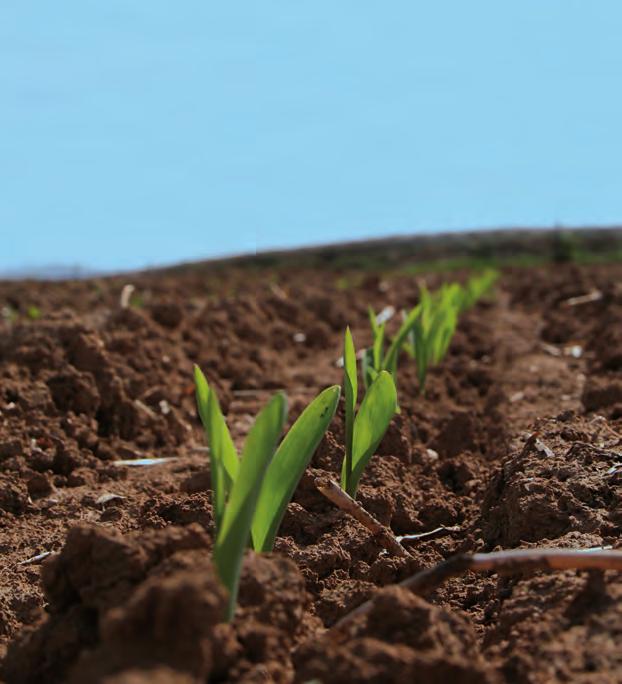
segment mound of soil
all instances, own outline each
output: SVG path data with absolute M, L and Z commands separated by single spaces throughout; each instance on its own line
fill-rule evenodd
M 366 307 L 405 309 L 416 303 L 419 282 L 399 269 L 384 272 L 232 267 L 195 267 L 167 273 L 133 275 L 134 295 L 125 309 L 119 301 L 128 277 L 62 283 L 0 282 L 0 564 L 0 676 L 8 683 L 277 682 L 617 682 L 622 681 L 622 586 L 614 573 L 531 573 L 506 577 L 470 575 L 454 579 L 424 599 L 393 584 L 456 553 L 504 548 L 620 546 L 622 526 L 622 266 L 559 266 L 555 268 L 505 269 L 493 299 L 485 300 L 463 316 L 446 360 L 431 372 L 425 396 L 419 395 L 412 361 L 400 360 L 400 409 L 360 483 L 360 504 L 399 535 L 438 531 L 408 544 L 408 556 L 392 557 L 366 528 L 336 508 L 315 489 L 316 476 L 337 477 L 343 457 L 343 405 L 339 410 L 288 508 L 273 555 L 246 555 L 236 616 L 230 625 L 221 621 L 226 598 L 210 560 L 213 529 L 208 458 L 194 404 L 191 364 L 199 363 L 218 392 L 236 443 L 240 446 L 256 412 L 278 387 L 287 390 L 291 422 L 320 389 L 342 379 L 338 363 L 344 326 L 350 325 L 358 348 L 371 342 Z M 346 634 L 328 636 L 326 629 L 369 598 L 372 610 Z M 459 274 L 425 276 L 432 287 Z M 35 321 L 26 314 L 33 305 L 43 313 Z

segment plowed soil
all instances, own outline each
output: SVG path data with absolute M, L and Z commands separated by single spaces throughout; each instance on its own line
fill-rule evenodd
M 380 274 L 297 269 L 202 268 L 66 283 L 0 282 L 0 509 L 0 651 L 3 680 L 9 683 L 278 682 L 622 682 L 622 584 L 617 574 L 468 575 L 455 579 L 424 599 L 391 585 L 456 553 L 531 546 L 568 547 L 620 546 L 622 511 L 622 266 L 566 266 L 504 270 L 494 295 L 464 315 L 446 360 L 432 372 L 425 397 L 418 396 L 413 362 L 403 358 L 399 379 L 401 408 L 363 478 L 359 498 L 364 507 L 400 535 L 451 527 L 408 545 L 409 558 L 392 558 L 366 529 L 324 499 L 314 487 L 315 475 L 337 476 L 343 456 L 343 410 L 341 406 L 286 514 L 274 554 L 246 556 L 238 611 L 232 625 L 220 622 L 225 599 L 210 562 L 213 528 L 209 486 L 209 461 L 194 404 L 191 364 L 199 363 L 218 390 L 235 440 L 241 444 L 254 415 L 276 388 L 287 390 L 290 422 L 319 390 L 342 379 L 337 361 L 345 324 L 351 325 L 358 348 L 370 343 L 366 307 L 406 309 L 416 303 L 418 283 L 398 271 Z M 342 639 L 325 639 L 325 629 L 368 598 L 374 598 L 372 611 Z M 121 308 L 118 299 L 126 282 L 136 286 L 130 307 Z M 430 287 L 466 273 L 425 277 Z M 171 459 L 155 465 L 128 465 L 128 461 L 149 458 Z M 28 307 L 37 305 L 42 316 L 27 317 Z

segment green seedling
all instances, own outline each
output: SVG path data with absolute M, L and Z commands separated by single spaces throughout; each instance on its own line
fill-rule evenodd
M 463 311 L 471 308 L 474 304 L 491 290 L 499 275 L 497 271 L 493 269 L 487 269 L 480 274 L 469 279 L 464 289 L 464 294 L 462 306 Z
M 31 320 L 38 320 L 42 314 L 40 308 L 34 305 L 32 305 L 27 308 L 26 312 L 26 316 Z
M 367 388 L 381 370 L 387 370 L 397 382 L 397 369 L 399 357 L 402 351 L 406 351 L 416 362 L 420 391 L 424 392 L 427 375 L 429 368 L 440 363 L 446 354 L 456 329 L 459 315 L 469 308 L 491 288 L 498 276 L 496 271 L 489 269 L 480 275 L 472 277 L 464 287 L 457 283 L 445 283 L 436 292 L 430 293 L 424 286 L 421 290 L 419 303 L 409 312 L 404 314 L 402 324 L 383 356 L 383 350 L 386 337 L 384 325 L 379 325 L 373 311 L 369 310 L 374 344 L 363 355 L 363 380 Z
M 341 488 L 354 498 L 362 475 L 367 464 L 375 452 L 386 431 L 397 408 L 397 394 L 392 375 L 384 369 L 376 373 L 367 390 L 357 414 L 356 410 L 358 386 L 355 348 L 349 328 L 347 328 L 344 341 L 344 371 L 345 425 L 345 457 L 342 465 L 341 480 Z
M 202 371 L 196 365 L 194 371 L 198 411 L 209 443 L 211 463 L 211 481 L 216 532 L 213 555 L 214 564 L 221 580 L 229 592 L 228 619 L 232 619 L 235 609 L 239 580 L 244 551 L 250 542 L 253 549 L 264 552 L 272 550 L 277 533 L 287 506 L 302 475 L 334 415 L 340 395 L 340 386 L 330 387 L 319 394 L 306 408 L 290 429 L 277 449 L 277 444 L 286 420 L 287 404 L 285 393 L 277 393 L 258 415 L 246 439 L 241 458 L 239 458 L 220 408 L 216 392 L 209 385 Z
M 439 364 L 447 352 L 452 338 L 455 332 L 462 300 L 461 286 L 455 284 L 450 286 L 443 287 L 437 292 L 433 294 L 422 288 L 420 301 L 416 318 L 409 333 L 410 343 L 417 367 L 417 373 L 420 392 L 424 392 L 429 367 Z
M 362 375 L 365 388 L 368 389 L 380 371 L 384 370 L 392 374 L 395 382 L 397 377 L 397 367 L 399 355 L 403 348 L 408 348 L 409 342 L 409 335 L 419 315 L 420 307 L 416 306 L 410 313 L 406 315 L 400 328 L 385 352 L 386 333 L 384 322 L 379 324 L 376 315 L 372 309 L 368 310 L 373 339 L 372 346 L 364 351 L 362 358 Z
M 383 369 L 382 364 L 384 351 L 386 322 L 378 323 L 378 318 L 371 306 L 368 310 L 369 319 L 372 330 L 373 341 L 371 347 L 364 350 L 362 358 L 362 370 L 363 382 L 366 389 L 370 386 L 377 376 L 378 372 Z

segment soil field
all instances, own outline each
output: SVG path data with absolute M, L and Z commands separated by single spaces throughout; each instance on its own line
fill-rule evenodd
M 236 617 L 231 624 L 221 623 L 224 597 L 210 561 L 213 531 L 208 457 L 194 402 L 192 364 L 198 362 L 218 391 L 235 441 L 240 445 L 255 414 L 278 387 L 287 390 L 290 422 L 319 390 L 342 379 L 337 361 L 347 323 L 359 348 L 371 341 L 366 307 L 406 309 L 417 303 L 418 279 L 397 269 L 381 273 L 280 267 L 243 268 L 234 264 L 228 269 L 195 266 L 186 270 L 62 283 L 0 282 L 0 603 L 1 678 L 8 683 L 373 682 L 479 683 L 622 682 L 622 582 L 618 573 L 469 574 L 451 580 L 423 599 L 393 584 L 458 552 L 546 546 L 564 548 L 621 547 L 622 519 L 622 265 L 566 265 L 504 269 L 493 297 L 464 314 L 444 363 L 431 371 L 425 396 L 418 396 L 414 364 L 404 358 L 399 375 L 400 410 L 361 480 L 359 502 L 397 535 L 437 532 L 408 544 L 408 557 L 392 557 L 366 528 L 332 505 L 314 486 L 318 474 L 338 479 L 344 445 L 342 404 L 290 504 L 273 554 L 246 556 Z M 337 637 L 325 630 L 370 597 L 372 610 Z M 467 273 L 420 275 L 432 287 Z M 135 287 L 128 308 L 120 307 L 121 290 L 130 281 Z M 131 460 L 171 458 L 156 465 L 133 465 Z

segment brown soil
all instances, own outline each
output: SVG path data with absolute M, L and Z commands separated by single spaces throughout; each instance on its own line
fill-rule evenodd
M 392 558 L 361 525 L 333 507 L 314 487 L 314 475 L 337 475 L 343 454 L 343 415 L 341 407 L 287 511 L 274 554 L 246 557 L 237 616 L 231 625 L 220 622 L 225 598 L 210 562 L 212 523 L 207 456 L 194 405 L 191 367 L 197 361 L 218 388 L 235 440 L 241 442 L 256 411 L 277 387 L 287 389 L 292 420 L 318 390 L 341 379 L 336 363 L 345 324 L 351 325 L 358 346 L 368 343 L 367 306 L 407 308 L 417 300 L 417 282 L 397 271 L 380 275 L 297 269 L 249 269 L 236 266 L 213 273 L 208 267 L 130 277 L 136 289 L 133 307 L 118 307 L 126 277 L 67 283 L 0 282 L 0 306 L 17 313 L 0 321 L 0 633 L 3 680 L 9 683 L 284 682 L 622 682 L 622 587 L 616 574 L 536 573 L 508 577 L 472 575 L 450 581 L 426 600 L 390 585 L 457 552 L 533 546 L 579 547 L 619 545 L 622 515 L 622 419 L 622 266 L 506 269 L 493 300 L 482 302 L 462 319 L 447 359 L 431 373 L 425 398 L 417 396 L 414 368 L 405 358 L 400 373 L 401 408 L 362 481 L 359 498 L 364 507 L 399 534 L 423 532 L 445 525 L 460 528 L 410 544 L 411 558 Z M 371 596 L 373 610 L 342 639 L 325 639 L 324 629 Z M 115 460 L 174 456 L 172 461 L 147 468 L 115 464 Z M 602 298 L 569 307 L 567 300 L 597 290 Z M 35 304 L 43 316 L 32 322 L 24 313 Z

